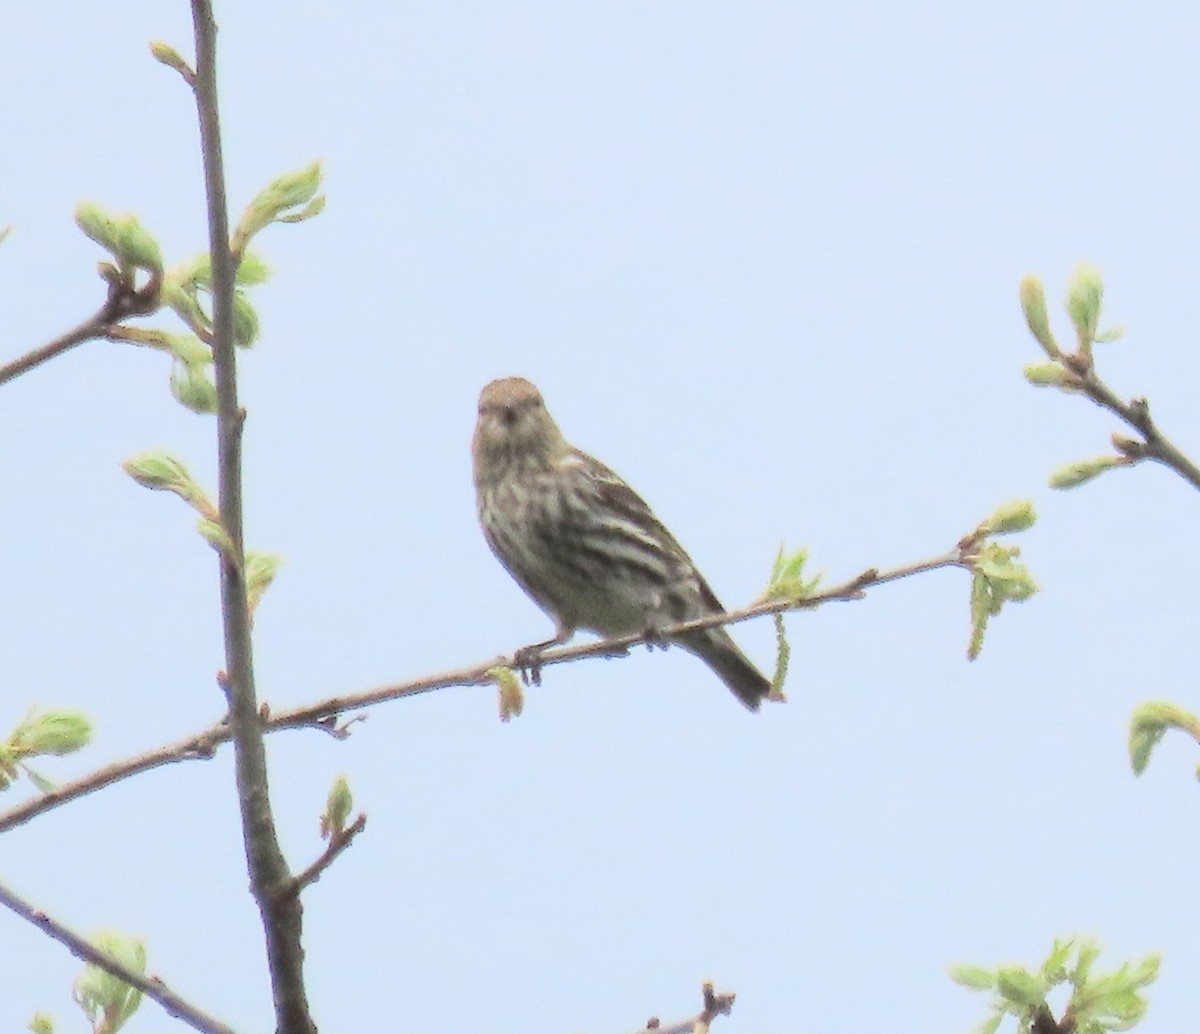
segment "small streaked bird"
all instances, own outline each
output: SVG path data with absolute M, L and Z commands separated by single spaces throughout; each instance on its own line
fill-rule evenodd
M 526 379 L 512 377 L 491 382 L 482 390 L 472 447 L 479 520 L 490 548 L 519 585 L 556 622 L 556 638 L 528 649 L 534 652 L 568 640 L 580 627 L 609 638 L 644 633 L 725 611 L 689 557 L 640 497 L 608 467 L 569 444 L 546 409 L 540 391 Z M 772 686 L 743 653 L 723 627 L 689 632 L 671 640 L 703 659 L 747 708 L 755 711 Z

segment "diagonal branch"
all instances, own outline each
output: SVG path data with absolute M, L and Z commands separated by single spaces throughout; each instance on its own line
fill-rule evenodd
M 1061 362 L 1075 375 L 1068 387 L 1081 393 L 1098 406 L 1114 414 L 1142 437 L 1140 441 L 1113 434 L 1112 441 L 1117 450 L 1132 461 L 1151 460 L 1158 462 L 1173 470 L 1195 488 L 1200 489 L 1200 468 L 1183 453 L 1165 436 L 1151 417 L 1148 401 L 1144 397 L 1127 402 L 1120 399 L 1097 375 L 1092 356 L 1078 352 L 1061 356 Z
M 302 913 L 299 895 L 285 893 L 293 879 L 280 846 L 270 803 L 264 734 L 256 700 L 249 613 L 243 555 L 241 443 L 245 415 L 238 403 L 233 314 L 235 263 L 230 247 L 217 88 L 216 57 L 216 27 L 211 0 L 191 0 L 197 57 L 192 85 L 197 107 L 206 195 L 212 275 L 214 372 L 217 392 L 219 511 L 230 548 L 220 551 L 221 598 L 227 672 L 222 682 L 229 700 L 229 726 L 234 741 L 237 790 L 251 887 L 263 924 L 278 1034 L 315 1034 L 303 978 Z
M 260 720 L 262 732 L 270 733 L 286 729 L 316 728 L 342 738 L 348 733 L 338 721 L 341 716 L 383 703 L 447 688 L 492 685 L 495 681 L 490 672 L 497 667 L 517 667 L 516 657 L 502 657 L 361 692 L 334 696 L 296 708 L 268 713 L 265 708 Z M 229 724 L 225 721 L 169 744 L 117 762 L 0 813 L 0 834 L 25 823 L 39 815 L 133 775 L 178 762 L 212 757 L 218 747 L 233 738 Z M 870 569 L 840 584 L 798 600 L 763 601 L 741 609 L 657 630 L 657 637 L 668 638 L 688 630 L 742 622 L 767 615 L 815 608 L 827 602 L 859 600 L 873 587 L 944 568 L 969 566 L 960 549 L 945 555 L 885 570 Z M 628 654 L 631 647 L 646 642 L 644 637 L 634 635 L 564 647 L 545 652 L 538 660 L 542 668 L 592 657 L 618 657 Z
M 108 294 L 104 303 L 97 312 L 74 328 L 44 345 L 0 366 L 0 386 L 86 341 L 106 338 L 120 321 L 131 316 L 148 314 L 158 308 L 158 298 L 161 282 L 154 278 L 145 287 L 138 289 L 117 278 L 107 278 Z
M 22 898 L 0 883 L 0 903 L 67 947 L 71 953 L 85 962 L 99 967 L 158 1003 L 171 1015 L 183 1021 L 196 1030 L 210 1034 L 233 1034 L 232 1029 L 189 1003 L 156 977 L 149 978 L 130 969 Z
M 349 847 L 357 835 L 362 832 L 366 824 L 366 813 L 360 813 L 353 823 L 343 830 L 329 833 L 329 842 L 324 852 L 310 865 L 294 877 L 293 884 L 287 891 L 292 894 L 298 894 L 308 886 L 317 881 L 325 870 L 333 863 L 339 855 Z

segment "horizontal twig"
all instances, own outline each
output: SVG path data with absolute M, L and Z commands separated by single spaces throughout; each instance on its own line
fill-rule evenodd
M 338 724 L 342 716 L 381 703 L 448 688 L 494 684 L 491 672 L 497 667 L 518 667 L 516 656 L 494 658 L 484 662 L 362 692 L 330 697 L 308 705 L 272 713 L 264 704 L 261 714 L 264 732 L 313 727 L 340 737 L 345 735 L 346 723 Z M 174 763 L 211 757 L 219 746 L 232 737 L 224 719 L 209 728 L 171 743 L 114 763 L 0 813 L 0 833 L 25 823 L 38 815 L 136 774 Z M 868 589 L 907 577 L 948 567 L 968 567 L 962 547 L 943 556 L 886 570 L 869 569 L 843 583 L 800 599 L 765 600 L 736 611 L 711 616 L 655 630 L 655 640 L 670 638 L 689 631 L 743 622 L 767 615 L 814 608 L 829 602 L 861 599 Z M 548 650 L 537 659 L 541 668 L 593 657 L 616 657 L 628 654 L 631 647 L 647 642 L 645 635 L 630 635 Z

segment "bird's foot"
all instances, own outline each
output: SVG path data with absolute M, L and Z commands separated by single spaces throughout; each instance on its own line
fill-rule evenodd
M 524 684 L 537 686 L 541 684 L 541 655 L 547 647 L 547 643 L 538 643 L 523 647 L 515 651 L 513 657 L 514 666 L 519 672 Z
M 571 638 L 575 629 L 559 626 L 556 631 L 556 636 L 552 639 L 519 648 L 513 655 L 513 665 L 520 673 L 524 684 L 537 686 L 541 684 L 541 655 L 549 648 L 563 644 Z
M 648 651 L 652 652 L 656 649 L 667 650 L 671 644 L 669 640 L 663 635 L 661 630 L 662 626 L 657 624 L 650 624 L 644 631 L 642 637 L 643 641 L 647 647 Z

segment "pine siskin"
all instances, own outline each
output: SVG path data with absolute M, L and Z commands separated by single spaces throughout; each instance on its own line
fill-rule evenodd
M 490 548 L 521 587 L 556 623 L 556 637 L 532 650 L 567 641 L 578 627 L 609 637 L 631 635 L 725 611 L 686 553 L 643 501 L 622 479 L 594 458 L 570 446 L 547 411 L 538 389 L 529 381 L 515 377 L 494 381 L 483 388 L 472 446 L 479 519 Z M 740 650 L 724 627 L 692 631 L 673 640 L 705 661 L 746 707 L 755 711 L 772 686 Z

